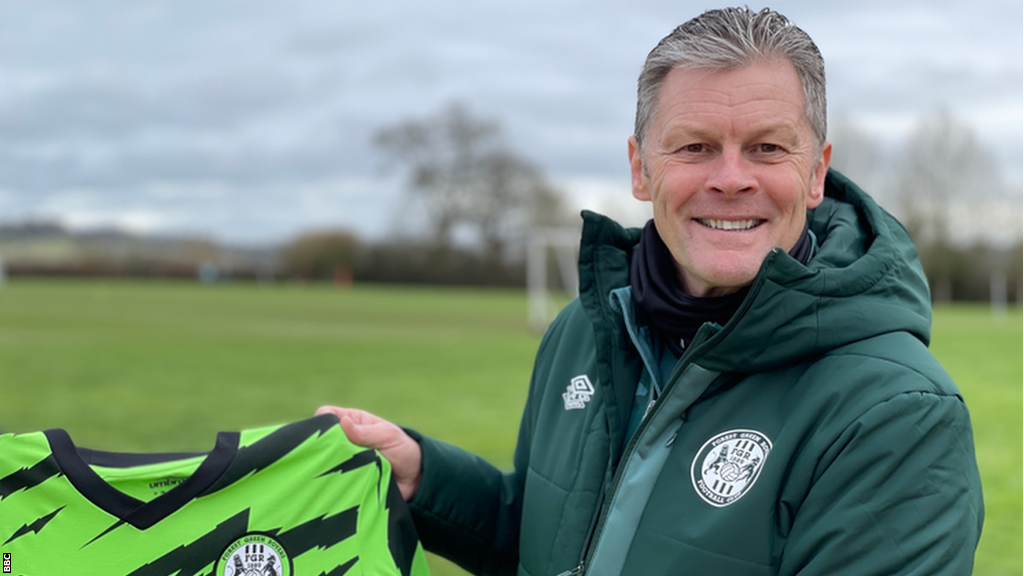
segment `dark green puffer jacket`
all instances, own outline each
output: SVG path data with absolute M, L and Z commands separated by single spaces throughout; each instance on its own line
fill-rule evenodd
M 507 474 L 452 446 L 414 434 L 423 448 L 424 477 L 412 509 L 424 545 L 476 573 L 554 576 L 564 572 L 596 575 L 815 575 L 970 574 L 982 523 L 983 505 L 968 411 L 957 389 L 927 349 L 931 317 L 927 286 L 913 244 L 901 226 L 847 179 L 832 171 L 826 181 L 826 200 L 808 216 L 820 247 L 806 268 L 779 249 L 769 254 L 737 314 L 724 326 L 704 325 L 677 365 L 659 398 L 630 439 L 625 432 L 638 382 L 655 377 L 642 356 L 647 345 L 644 329 L 634 325 L 627 291 L 630 258 L 641 232 L 586 213 L 580 260 L 581 295 L 553 322 L 539 349 L 515 454 L 515 471 Z

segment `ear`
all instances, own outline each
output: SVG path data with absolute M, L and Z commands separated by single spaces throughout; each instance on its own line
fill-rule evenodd
M 813 173 L 811 187 L 807 200 L 807 209 L 813 209 L 820 205 L 824 197 L 824 184 L 830 162 L 832 149 L 832 145 L 829 141 L 825 141 L 822 146 L 822 149 Z
M 647 186 L 647 182 L 644 174 L 642 156 L 639 144 L 635 136 L 630 136 L 628 140 L 628 152 L 631 174 L 632 193 L 635 198 L 642 201 L 649 201 L 651 200 Z

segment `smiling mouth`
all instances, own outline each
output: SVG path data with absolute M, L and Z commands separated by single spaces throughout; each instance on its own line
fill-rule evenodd
M 718 230 L 731 231 L 744 231 L 752 229 L 762 224 L 765 220 L 756 219 L 742 220 L 722 220 L 697 218 L 697 222 L 707 227 Z

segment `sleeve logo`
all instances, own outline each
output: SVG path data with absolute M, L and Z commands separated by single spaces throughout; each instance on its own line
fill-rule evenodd
M 772 443 L 765 435 L 758 431 L 739 429 L 721 433 L 706 441 L 693 460 L 691 467 L 691 480 L 698 495 L 706 502 L 716 507 L 725 507 L 735 502 L 747 493 L 756 481 L 772 448 Z
M 292 563 L 281 544 L 266 534 L 250 533 L 232 542 L 218 558 L 217 564 L 213 574 L 217 576 L 292 576 Z
M 572 378 L 570 384 L 566 387 L 566 392 L 562 394 L 565 410 L 581 409 L 585 408 L 586 403 L 590 401 L 595 391 L 587 375 L 583 374 Z

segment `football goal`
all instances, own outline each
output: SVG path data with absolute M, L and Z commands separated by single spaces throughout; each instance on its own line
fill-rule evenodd
M 578 296 L 578 249 L 580 230 L 575 228 L 547 228 L 533 228 L 530 233 L 527 252 L 527 268 L 526 272 L 528 303 L 528 322 L 532 330 L 543 331 L 559 311 L 559 307 L 554 298 L 555 292 L 563 292 L 571 298 Z

